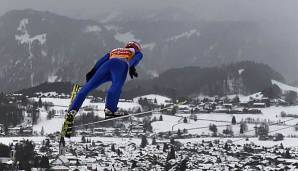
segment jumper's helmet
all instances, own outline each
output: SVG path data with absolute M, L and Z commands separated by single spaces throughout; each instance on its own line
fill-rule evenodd
M 125 48 L 134 48 L 136 52 L 141 51 L 141 46 L 138 42 L 134 41 L 129 41 L 125 46 Z

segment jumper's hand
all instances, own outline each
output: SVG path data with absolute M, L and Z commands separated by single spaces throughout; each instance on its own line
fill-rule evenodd
M 138 77 L 138 73 L 136 71 L 135 67 L 130 67 L 129 70 L 129 74 L 132 80 L 134 77 Z
M 94 68 L 86 74 L 86 82 L 87 82 L 92 78 L 96 71 Z

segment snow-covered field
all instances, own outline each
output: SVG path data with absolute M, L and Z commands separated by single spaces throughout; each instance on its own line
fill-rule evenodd
M 152 123 L 153 130 L 155 133 L 176 130 L 181 129 L 179 130 L 187 129 L 188 133 L 202 135 L 211 135 L 212 133 L 209 129 L 209 125 L 213 124 L 217 125 L 218 133 L 222 133 L 224 129 L 226 129 L 228 124 L 232 129 L 236 137 L 240 134 L 240 125 L 231 125 L 231 120 L 234 115 L 238 123 L 242 120 L 249 118 L 259 121 L 270 120 L 271 123 L 275 123 L 279 122 L 288 121 L 283 124 L 275 125 L 271 125 L 268 130 L 273 132 L 269 134 L 281 133 L 287 137 L 293 135 L 298 136 L 298 132 L 295 131 L 294 127 L 286 129 L 282 129 L 285 128 L 298 123 L 298 117 L 297 119 L 285 117 L 283 119 L 280 115 L 283 111 L 288 114 L 298 115 L 298 106 L 280 107 L 272 106 L 270 107 L 261 109 L 263 114 L 231 114 L 217 113 L 201 114 L 197 114 L 197 121 L 192 120 L 188 120 L 188 123 L 183 123 L 183 118 L 174 116 L 163 115 L 163 121 L 157 121 Z M 60 130 L 64 120 L 63 117 L 64 111 L 68 108 L 66 107 L 53 106 L 51 109 L 58 111 L 58 115 L 50 120 L 47 120 L 47 112 L 43 109 L 40 114 L 40 119 L 37 125 L 34 125 L 33 130 L 39 132 L 40 132 L 43 126 L 45 134 L 52 133 Z M 96 109 L 96 115 L 102 117 L 104 116 L 103 111 L 105 104 L 103 103 L 91 103 L 91 99 L 86 99 L 83 105 L 83 107 L 89 106 Z M 137 102 L 140 97 L 133 99 L 133 102 L 119 102 L 119 108 L 127 110 L 135 110 L 141 107 Z M 69 103 L 69 99 L 51 98 L 42 98 L 42 102 L 50 102 L 56 105 L 60 105 L 67 106 Z M 156 100 L 158 104 L 166 104 L 170 99 L 166 97 L 151 94 L 151 95 L 142 96 L 142 98 L 146 97 L 147 99 Z M 256 124 L 248 124 L 248 132 L 245 133 L 245 135 L 254 135 L 255 133 L 254 128 Z M 257 98 L 263 96 L 259 92 L 250 96 L 241 96 L 240 99 L 244 101 L 249 99 L 249 97 Z M 189 117 L 191 114 L 177 114 L 180 116 L 184 116 Z M 161 114 L 153 114 L 158 120 L 160 115 Z M 33 100 L 38 101 L 38 97 Z M 281 128 L 282 130 L 274 131 Z M 80 114 L 85 110 L 81 110 Z M 62 115 L 59 118 L 59 113 Z M 211 120 L 217 120 L 215 121 L 209 121 Z M 286 120 L 293 119 L 290 121 Z
M 64 117 L 65 111 L 69 108 L 67 107 L 62 107 L 64 106 L 68 106 L 70 102 L 70 99 L 52 98 L 41 98 L 42 102 L 52 102 L 54 106 L 49 110 L 54 110 L 57 112 L 57 116 L 49 120 L 47 120 L 47 118 L 48 112 L 43 109 L 40 112 L 40 118 L 37 124 L 33 126 L 33 131 L 35 131 L 39 133 L 41 130 L 43 126 L 44 130 L 44 133 L 47 134 L 55 132 L 60 131 L 61 128 L 64 121 Z M 104 113 L 103 111 L 105 107 L 105 103 L 91 103 L 91 99 L 86 99 L 83 104 L 82 107 L 90 106 L 94 109 L 96 109 L 96 113 L 94 113 L 100 117 L 104 118 Z M 118 108 L 131 111 L 135 111 L 139 109 L 142 109 L 140 105 L 138 103 L 132 102 L 119 102 L 118 107 Z M 78 114 L 78 115 L 82 114 L 85 110 L 81 110 Z M 38 101 L 40 99 L 36 98 L 33 98 L 34 101 Z
M 221 131 L 227 127 L 221 125 L 229 125 L 230 123 L 207 121 L 203 121 L 199 119 L 211 119 L 215 120 L 231 122 L 233 116 L 235 116 L 237 123 L 248 118 L 253 118 L 260 121 L 269 119 L 272 122 L 285 121 L 292 118 L 284 118 L 280 117 L 280 113 L 283 111 L 289 114 L 298 114 L 298 106 L 282 107 L 278 107 L 272 106 L 272 107 L 261 109 L 263 114 L 237 114 L 235 115 L 219 113 L 201 114 L 197 114 L 198 121 L 191 120 L 187 123 L 183 123 L 183 121 L 179 117 L 164 115 L 163 117 L 164 121 L 159 121 L 152 123 L 153 128 L 155 132 L 162 132 L 181 129 L 192 129 L 187 132 L 194 134 L 211 134 L 208 127 L 211 123 L 218 125 L 218 132 L 223 132 Z M 47 113 L 45 110 L 41 110 L 40 119 L 37 125 L 34 125 L 33 130 L 39 132 L 41 131 L 42 127 L 44 127 L 44 131 L 46 134 L 55 132 L 60 130 L 64 120 L 63 117 L 64 112 L 68 107 L 64 107 L 55 106 L 51 108 L 59 112 L 62 117 L 55 117 L 50 120 L 47 120 Z M 86 99 L 82 107 L 90 106 L 97 110 L 96 115 L 104 118 L 103 108 L 104 110 L 105 104 L 103 103 L 91 103 L 90 99 Z M 137 103 L 138 98 L 134 98 L 134 102 L 119 102 L 119 108 L 127 110 L 135 110 L 142 107 Z M 51 102 L 55 105 L 62 105 L 67 106 L 69 103 L 69 99 L 51 98 L 42 98 L 42 102 Z M 141 96 L 150 99 L 157 99 L 158 104 L 165 104 L 169 99 L 165 97 L 156 95 Z M 270 131 L 281 128 L 298 123 L 298 119 L 286 122 L 286 125 L 274 125 L 270 126 Z M 298 135 L 298 134 L 293 128 L 276 131 L 282 133 L 286 136 L 289 135 Z M 232 128 L 235 135 L 239 135 L 240 128 L 239 125 L 233 125 Z M 253 130 L 254 124 L 248 124 L 248 130 Z M 251 131 L 245 134 L 249 135 L 253 135 L 255 131 Z M 188 117 L 190 114 L 180 114 L 180 115 Z M 158 119 L 160 114 L 155 115 Z M 38 100 L 36 97 L 34 100 Z M 205 128 L 199 128 L 201 127 L 207 127 Z M 82 110 L 79 114 L 83 112 Z
M 229 125 L 231 124 L 232 117 L 235 116 L 237 122 L 239 122 L 243 119 L 250 118 L 261 121 L 265 120 L 269 120 L 274 123 L 285 121 L 285 125 L 271 125 L 268 131 L 274 131 L 274 130 L 288 127 L 290 125 L 294 125 L 298 122 L 298 118 L 296 119 L 290 118 L 286 117 L 282 118 L 279 114 L 283 111 L 289 114 L 293 114 L 298 115 L 298 106 L 282 107 L 278 107 L 272 106 L 272 107 L 261 109 L 263 114 L 233 114 L 235 115 L 229 114 L 219 113 L 201 114 L 197 114 L 198 119 L 196 122 L 190 119 L 188 123 L 183 123 L 183 119 L 173 116 L 163 115 L 163 121 L 157 121 L 152 123 L 153 130 L 157 132 L 162 132 L 175 130 L 182 129 L 180 130 L 187 129 L 192 129 L 187 132 L 194 134 L 211 134 L 208 127 L 211 123 L 212 124 L 218 125 L 218 132 L 221 133 L 227 127 L 223 125 Z M 298 136 L 298 132 L 296 132 L 294 128 L 288 128 L 290 129 L 285 129 L 278 131 L 273 132 L 272 134 L 277 133 L 281 133 L 285 135 L 285 136 L 296 135 Z M 237 125 L 231 125 L 235 136 L 240 134 L 240 128 L 239 124 Z M 248 124 L 248 130 L 253 130 L 245 134 L 247 135 L 254 135 L 254 128 L 255 124 Z M 216 121 L 203 121 L 199 119 L 216 120 Z M 180 114 L 180 116 L 184 116 L 189 117 L 189 114 Z M 153 115 L 158 119 L 160 114 Z M 220 122 L 215 122 L 218 121 L 226 121 L 230 123 Z M 294 120 L 288 121 L 286 120 L 292 119 Z M 207 127 L 205 128 L 199 128 L 201 127 Z

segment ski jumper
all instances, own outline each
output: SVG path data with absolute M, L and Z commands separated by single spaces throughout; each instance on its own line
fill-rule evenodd
M 137 52 L 132 48 L 119 48 L 113 50 L 105 55 L 99 60 L 98 60 L 93 69 L 97 70 L 96 71 L 90 80 L 81 88 L 73 102 L 69 110 L 69 111 L 74 110 L 78 111 L 82 105 L 85 99 L 89 92 L 98 87 L 104 83 L 111 81 L 112 83 L 111 87 L 107 91 L 106 103 L 106 107 L 112 112 L 116 112 L 118 108 L 117 107 L 121 92 L 126 79 L 129 67 L 135 67 L 139 63 L 143 56 L 142 52 Z

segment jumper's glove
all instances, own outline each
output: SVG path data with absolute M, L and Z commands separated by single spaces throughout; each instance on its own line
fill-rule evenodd
M 86 82 L 87 82 L 92 78 L 96 71 L 97 70 L 93 68 L 93 69 L 86 74 Z
M 130 67 L 129 70 L 129 74 L 131 78 L 132 80 L 133 78 L 134 77 L 138 77 L 138 73 L 136 71 L 135 67 Z

